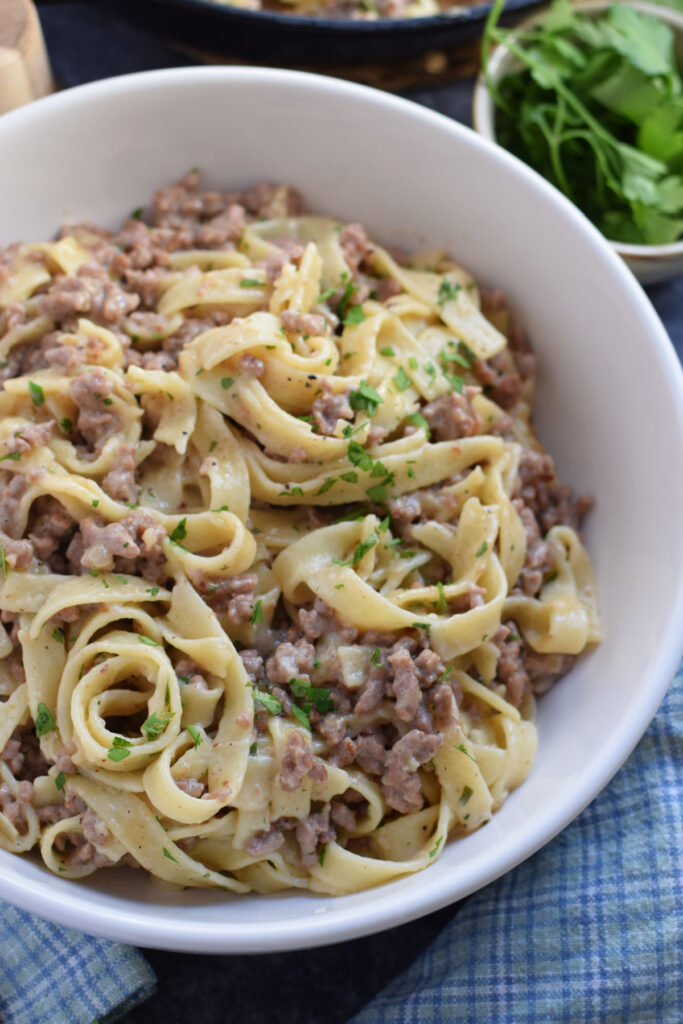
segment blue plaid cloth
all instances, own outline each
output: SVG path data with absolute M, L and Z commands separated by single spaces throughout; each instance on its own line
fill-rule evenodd
M 501 879 L 472 896 L 438 938 L 417 961 L 352 1020 L 351 1024 L 683 1024 L 683 669 L 682 665 L 655 719 L 632 756 L 604 792 L 552 843 Z
M 152 994 L 156 977 L 138 950 L 57 926 L 0 902 L 0 1022 L 6 1024 L 109 1024 Z

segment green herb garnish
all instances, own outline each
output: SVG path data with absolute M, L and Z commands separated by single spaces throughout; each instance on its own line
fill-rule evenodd
M 572 10 L 570 0 L 554 0 L 549 14 L 541 24 L 513 38 L 498 26 L 504 0 L 496 0 L 485 28 L 481 57 L 485 68 L 492 44 L 504 43 L 524 67 L 496 84 L 486 79 L 497 107 L 496 122 L 497 141 L 540 172 L 562 191 L 612 240 L 629 243 L 667 244 L 683 236 L 683 80 L 676 64 L 673 30 L 661 20 L 622 3 L 613 3 L 599 19 Z

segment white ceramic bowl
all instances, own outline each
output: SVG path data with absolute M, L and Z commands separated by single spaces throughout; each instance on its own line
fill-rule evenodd
M 556 457 L 561 478 L 598 497 L 586 534 L 597 572 L 605 630 L 605 642 L 540 702 L 540 747 L 533 773 L 484 830 L 447 848 L 427 871 L 373 890 L 336 899 L 295 893 L 231 898 L 213 891 L 168 893 L 152 886 L 140 872 L 103 871 L 84 883 L 58 879 L 33 860 L 0 852 L 0 897 L 66 925 L 143 945 L 196 952 L 254 952 L 328 944 L 400 924 L 466 896 L 519 863 L 565 827 L 609 780 L 640 738 L 666 690 L 680 656 L 683 609 L 683 385 L 673 346 L 643 292 L 597 231 L 557 191 L 515 159 L 461 126 L 404 100 L 336 80 L 282 71 L 193 67 L 102 81 L 43 100 L 0 119 L 0 242 L 48 238 L 63 218 L 83 218 L 111 226 L 146 199 L 155 188 L 198 164 L 211 185 L 244 186 L 263 177 L 298 185 L 310 208 L 361 221 L 383 242 L 405 245 L 444 244 L 484 282 L 504 289 L 522 316 L 540 356 L 538 421 L 542 438 Z
M 641 283 L 648 284 L 666 280 L 683 273 L 683 240 L 664 245 L 631 244 L 620 242 L 609 243 L 630 268 Z M 475 130 L 491 141 L 496 141 L 495 122 L 496 109 L 484 76 L 480 71 L 473 94 L 472 120 Z M 658 18 L 670 26 L 674 31 L 676 54 L 679 68 L 683 68 L 683 13 L 661 5 L 640 0 L 628 0 L 630 6 L 641 12 Z M 519 69 L 520 63 L 505 46 L 498 46 L 491 56 L 488 66 L 489 74 L 494 82 Z M 572 5 L 577 9 L 596 17 L 605 13 L 610 5 L 610 0 L 583 0 Z M 547 9 L 531 16 L 518 24 L 516 31 L 522 31 L 542 21 L 547 13 Z

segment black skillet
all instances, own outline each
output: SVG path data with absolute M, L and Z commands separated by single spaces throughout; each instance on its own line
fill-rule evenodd
M 454 12 L 419 18 L 369 21 L 359 21 L 294 15 L 266 10 L 252 11 L 204 0 L 133 0 L 126 5 L 129 12 L 163 37 L 203 51 L 225 54 L 261 64 L 294 65 L 358 64 L 414 57 L 427 52 L 452 49 L 475 40 L 481 33 L 492 3 L 455 8 Z M 526 11 L 539 5 L 544 0 L 506 0 L 504 20 L 512 20 Z

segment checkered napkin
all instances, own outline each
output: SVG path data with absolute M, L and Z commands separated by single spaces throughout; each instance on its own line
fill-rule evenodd
M 683 1024 L 683 663 L 658 713 L 637 749 L 605 791 L 553 842 L 513 871 L 470 898 L 443 932 L 415 963 L 354 1018 L 351 1024 Z
M 155 985 L 154 974 L 140 953 L 134 949 L 53 925 L 0 902 L 0 1021 L 5 1024 L 109 1024 L 151 995 Z

